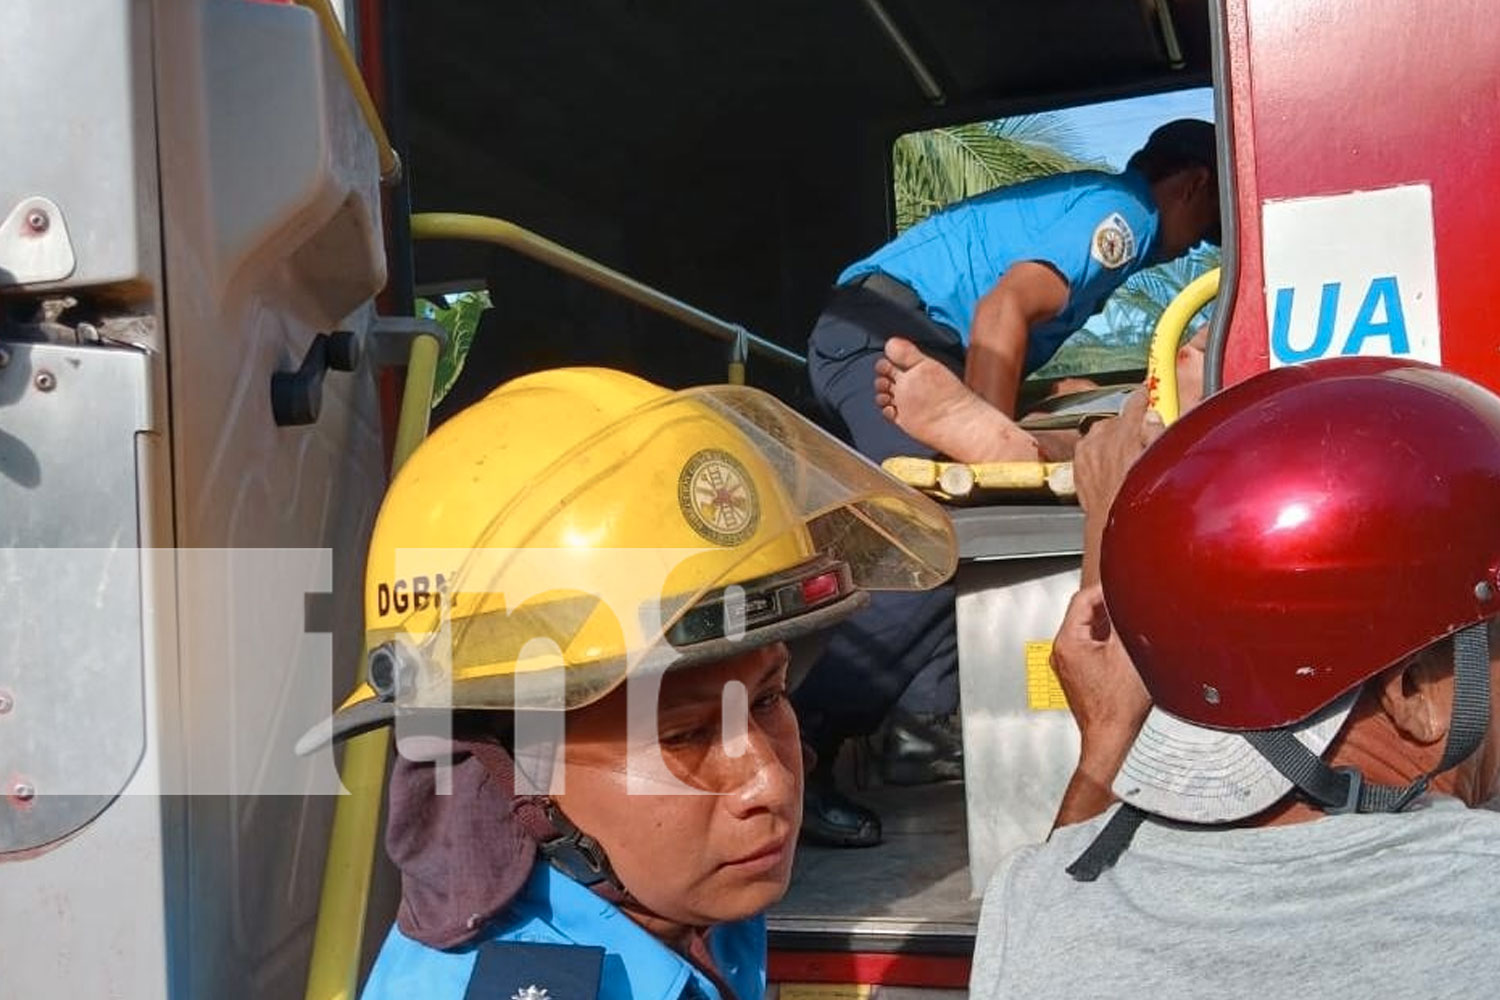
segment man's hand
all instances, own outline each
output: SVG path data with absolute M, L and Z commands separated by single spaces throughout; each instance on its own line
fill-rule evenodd
M 1053 644 L 1052 662 L 1082 736 L 1080 759 L 1058 811 L 1053 828 L 1086 820 L 1106 810 L 1112 802 L 1111 784 L 1150 708 L 1150 697 L 1109 620 L 1100 586 L 1094 585 L 1080 590 L 1071 600 Z
M 1147 409 L 1145 391 L 1136 391 L 1130 395 L 1119 416 L 1102 421 L 1092 426 L 1076 446 L 1073 459 L 1074 477 L 1078 500 L 1085 513 L 1085 528 L 1082 585 L 1088 587 L 1098 582 L 1100 549 L 1103 531 L 1109 509 L 1130 467 L 1144 450 L 1160 436 L 1166 428 L 1159 415 Z
M 1071 600 L 1052 647 L 1051 661 L 1085 742 L 1113 743 L 1123 739 L 1132 742 L 1150 707 L 1150 699 L 1145 687 L 1110 622 L 1099 584 L 1079 590 Z
M 1106 513 L 1133 462 L 1166 429 L 1160 416 L 1147 408 L 1146 392 L 1138 390 L 1129 395 L 1119 415 L 1094 424 L 1078 443 L 1074 456 L 1074 471 L 1079 503 L 1087 513 Z

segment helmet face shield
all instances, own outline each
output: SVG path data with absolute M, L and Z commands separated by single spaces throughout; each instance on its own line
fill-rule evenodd
M 747 387 L 717 386 L 671 393 L 616 372 L 570 370 L 516 380 L 443 425 L 411 459 L 391 488 L 372 539 L 367 579 L 367 644 L 390 669 L 350 699 L 424 708 L 573 708 L 599 699 L 632 673 L 717 658 L 829 625 L 860 606 L 863 589 L 929 589 L 949 578 L 957 562 L 953 527 L 938 505 L 907 488 L 767 394 Z
M 776 475 L 796 514 L 807 526 L 817 550 L 831 553 L 848 564 L 855 587 L 870 590 L 927 590 L 942 584 L 953 573 L 957 563 L 955 535 L 947 515 L 936 504 L 892 480 L 875 465 L 763 392 L 734 385 L 690 389 L 674 397 L 707 406 L 729 421 L 755 446 Z

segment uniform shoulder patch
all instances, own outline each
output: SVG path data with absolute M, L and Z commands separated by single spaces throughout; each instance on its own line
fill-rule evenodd
M 605 949 L 600 947 L 503 941 L 488 941 L 479 946 L 475 964 L 463 1000 L 597 1000 Z
M 1135 237 L 1128 223 L 1120 213 L 1112 213 L 1095 228 L 1091 242 L 1091 256 L 1107 269 L 1119 269 L 1134 257 L 1136 249 Z

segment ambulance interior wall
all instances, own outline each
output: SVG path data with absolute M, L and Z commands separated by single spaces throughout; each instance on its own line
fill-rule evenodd
M 565 5 L 498 5 L 476 0 L 432 0 L 408 11 L 395 62 L 414 211 L 461 211 L 505 217 L 799 352 L 836 274 L 890 235 L 889 149 L 894 137 L 911 129 L 1209 82 L 1207 3 L 1189 0 L 1172 4 L 1188 66 L 1172 71 L 1139 5 L 1093 0 L 1016 5 L 966 0 L 882 0 L 944 88 L 944 105 L 927 101 L 894 46 L 860 1 L 813 4 L 792 0 L 733 6 L 674 0 L 645 5 L 614 0 L 581 0 Z M 673 386 L 724 380 L 725 349 L 700 334 L 499 248 L 428 243 L 415 251 L 418 283 L 486 280 L 496 305 L 483 323 L 464 376 L 440 411 L 443 416 L 517 374 L 563 363 L 622 366 Z M 751 357 L 750 380 L 797 404 L 808 402 L 803 374 Z

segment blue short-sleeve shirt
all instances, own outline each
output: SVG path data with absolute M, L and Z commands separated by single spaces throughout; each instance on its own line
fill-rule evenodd
M 545 863 L 537 864 L 522 891 L 481 940 L 449 951 L 427 947 L 392 927 L 361 995 L 362 1000 L 464 1000 L 472 980 L 487 962 L 492 968 L 516 969 L 493 987 L 523 996 L 568 1000 L 591 988 L 598 1000 L 730 1000 L 694 965 L 649 934 L 618 908 Z M 740 1000 L 759 1000 L 766 988 L 766 930 L 764 916 L 716 926 L 707 939 L 718 971 Z
M 922 300 L 930 317 L 956 331 L 967 348 L 977 303 L 1016 262 L 1035 261 L 1049 265 L 1068 283 L 1069 298 L 1061 313 L 1031 331 L 1025 365 L 1027 375 L 1046 362 L 1069 335 L 1078 329 L 1131 274 L 1154 262 L 1160 218 L 1145 177 L 1129 169 L 1121 174 L 1085 171 L 1055 175 L 989 191 L 955 204 L 917 224 L 870 256 L 850 266 L 838 278 L 839 285 L 878 270 L 910 286 Z

